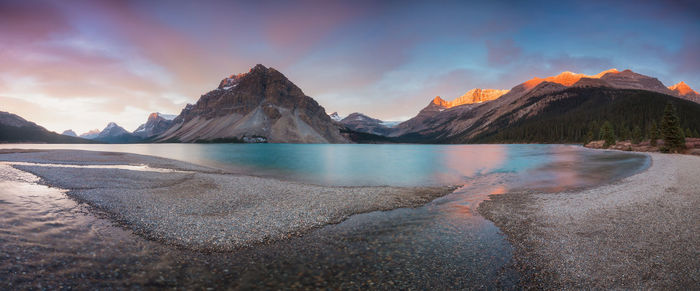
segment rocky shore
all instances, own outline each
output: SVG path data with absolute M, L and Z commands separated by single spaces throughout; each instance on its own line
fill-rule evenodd
M 694 289 L 700 286 L 700 194 L 700 157 L 651 153 L 652 166 L 644 172 L 611 184 L 585 190 L 556 193 L 511 193 L 504 195 L 492 195 L 490 200 L 482 202 L 478 209 L 481 214 L 493 221 L 507 236 L 516 249 L 515 255 L 516 265 L 524 275 L 524 287 L 550 289 Z
M 333 187 L 312 185 L 267 178 L 231 174 L 220 170 L 167 159 L 133 154 L 69 150 L 5 150 L 0 153 L 0 159 L 18 169 L 41 177 L 41 183 L 68 190 L 68 195 L 103 211 L 141 235 L 169 244 L 201 250 L 224 251 L 276 240 L 303 233 L 313 228 L 339 222 L 354 214 L 405 207 L 415 207 L 452 192 L 456 187 Z M 118 165 L 142 166 L 139 170 Z
M 664 140 L 658 140 L 655 146 L 651 145 L 650 140 L 645 140 L 639 143 L 635 144 L 628 140 L 623 141 L 618 141 L 614 144 L 610 145 L 609 149 L 625 151 L 646 152 L 659 152 L 664 143 Z M 700 138 L 686 138 L 684 154 L 700 155 Z M 584 145 L 588 148 L 599 149 L 603 149 L 605 142 L 602 140 L 598 140 L 596 141 L 592 141 Z

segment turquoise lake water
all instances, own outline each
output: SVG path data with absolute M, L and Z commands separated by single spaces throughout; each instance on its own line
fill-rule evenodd
M 352 144 L 135 144 L 113 145 L 72 145 L 18 144 L 14 145 L 0 145 L 1 148 L 81 149 L 88 150 L 125 152 L 165 157 L 200 164 L 226 168 L 238 172 L 327 185 L 391 185 L 404 186 L 461 184 L 475 177 L 497 173 L 517 174 L 528 185 L 538 185 L 542 187 L 558 187 L 585 186 L 623 175 L 648 161 L 639 155 L 629 153 L 597 151 L 571 145 L 406 145 L 386 144 L 374 145 Z

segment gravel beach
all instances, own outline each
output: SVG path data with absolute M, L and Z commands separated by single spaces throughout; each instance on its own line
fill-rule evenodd
M 541 289 L 697 289 L 700 284 L 700 157 L 651 153 L 652 165 L 646 171 L 611 184 L 585 190 L 554 193 L 510 193 L 503 195 L 493 195 L 479 206 L 478 211 L 497 225 L 506 235 L 515 248 L 516 265 L 524 275 L 525 287 Z
M 331 187 L 305 184 L 268 178 L 231 174 L 220 170 L 167 159 L 133 154 L 69 150 L 3 150 L 0 154 L 0 159 L 18 169 L 39 176 L 44 184 L 69 190 L 68 195 L 106 212 L 116 220 L 145 236 L 169 244 L 207 251 L 225 251 L 290 237 L 327 224 L 337 223 L 354 214 L 422 205 L 436 198 L 452 192 L 456 187 Z M 125 169 L 106 167 L 89 167 L 93 165 L 129 165 L 148 166 L 141 170 Z M 172 170 L 165 173 L 162 169 Z

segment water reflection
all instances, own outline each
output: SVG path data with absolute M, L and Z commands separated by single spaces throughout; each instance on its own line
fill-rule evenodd
M 556 145 L 371 145 L 345 144 L 336 145 L 318 144 L 138 144 L 116 145 L 58 145 L 4 144 L 0 148 L 78 149 L 125 152 L 158 156 L 229 169 L 236 172 L 253 174 L 327 185 L 393 185 L 404 186 L 427 185 L 461 185 L 480 175 L 499 173 L 519 175 L 524 186 L 546 186 L 552 189 L 561 189 L 571 186 L 582 186 L 594 184 L 602 178 L 600 173 L 609 173 L 615 176 L 615 172 L 645 161 L 638 155 L 624 153 L 595 151 L 576 146 Z

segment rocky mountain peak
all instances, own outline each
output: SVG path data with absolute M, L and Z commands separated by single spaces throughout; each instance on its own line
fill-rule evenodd
M 135 135 L 142 138 L 148 138 L 159 135 L 168 130 L 173 123 L 173 119 L 177 116 L 168 114 L 164 114 L 157 112 L 149 114 L 146 123 L 140 125 L 133 133 Z
M 449 102 L 443 99 L 439 96 L 436 96 L 431 102 L 431 103 L 440 107 L 449 108 L 450 106 Z
M 673 91 L 682 96 L 693 95 L 697 95 L 699 94 L 684 82 L 682 81 L 668 88 Z
M 486 89 L 476 88 L 468 91 L 463 95 L 450 102 L 449 103 L 451 107 L 467 104 L 472 104 L 481 103 L 494 100 L 505 94 L 509 92 L 509 90 L 491 89 Z
M 63 130 L 62 135 L 63 135 L 75 137 L 77 137 L 77 135 L 74 130 L 69 129 L 64 131 Z
M 332 120 L 336 121 L 340 121 L 344 118 L 340 116 L 337 112 L 334 112 L 329 115 L 329 116 Z

